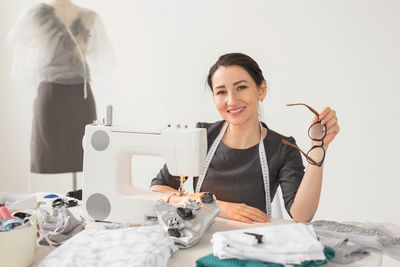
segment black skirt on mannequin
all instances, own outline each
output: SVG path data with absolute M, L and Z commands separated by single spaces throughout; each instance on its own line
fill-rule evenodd
M 86 125 L 92 123 L 96 118 L 96 108 L 94 98 L 88 83 L 87 88 L 87 98 L 84 97 L 83 83 L 67 85 L 48 82 L 43 82 L 39 85 L 37 97 L 34 102 L 34 112 L 32 125 L 31 148 L 31 172 L 36 173 L 52 173 L 81 172 L 83 169 L 83 155 L 82 140 Z

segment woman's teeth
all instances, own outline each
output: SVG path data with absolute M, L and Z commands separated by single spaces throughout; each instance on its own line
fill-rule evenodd
M 234 110 L 228 110 L 229 113 L 234 113 L 232 114 L 240 112 L 244 110 L 244 107 L 241 107 L 243 108 L 239 108 Z

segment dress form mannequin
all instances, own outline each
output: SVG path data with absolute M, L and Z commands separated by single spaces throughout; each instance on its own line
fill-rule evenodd
M 91 90 L 90 82 L 94 72 L 96 77 L 108 77 L 107 73 L 112 69 L 113 58 L 111 46 L 99 16 L 93 11 L 76 5 L 70 0 L 46 0 L 46 3 L 35 4 L 23 10 L 8 35 L 8 40 L 15 42 L 16 47 L 14 56 L 12 76 L 14 87 L 35 89 L 37 93 L 34 101 L 31 144 L 31 172 L 42 174 L 73 173 L 73 186 L 76 190 L 76 173 L 82 171 L 83 165 L 83 150 L 81 144 L 85 126 L 97 118 L 94 97 Z

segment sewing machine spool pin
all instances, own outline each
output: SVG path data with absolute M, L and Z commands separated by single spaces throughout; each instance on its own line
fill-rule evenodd
M 112 106 L 110 105 L 109 104 L 106 108 L 106 116 L 104 125 L 107 126 L 112 126 L 113 110 Z

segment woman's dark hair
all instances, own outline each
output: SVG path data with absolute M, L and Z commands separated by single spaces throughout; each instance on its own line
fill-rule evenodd
M 217 69 L 221 66 L 225 66 L 224 67 L 236 65 L 241 67 L 245 69 L 249 74 L 255 82 L 257 86 L 260 86 L 263 80 L 265 80 L 261 70 L 258 65 L 256 61 L 255 61 L 250 57 L 244 54 L 240 53 L 230 53 L 220 56 L 216 63 L 211 67 L 208 75 L 207 82 L 212 92 L 213 91 L 212 82 L 212 77 Z

